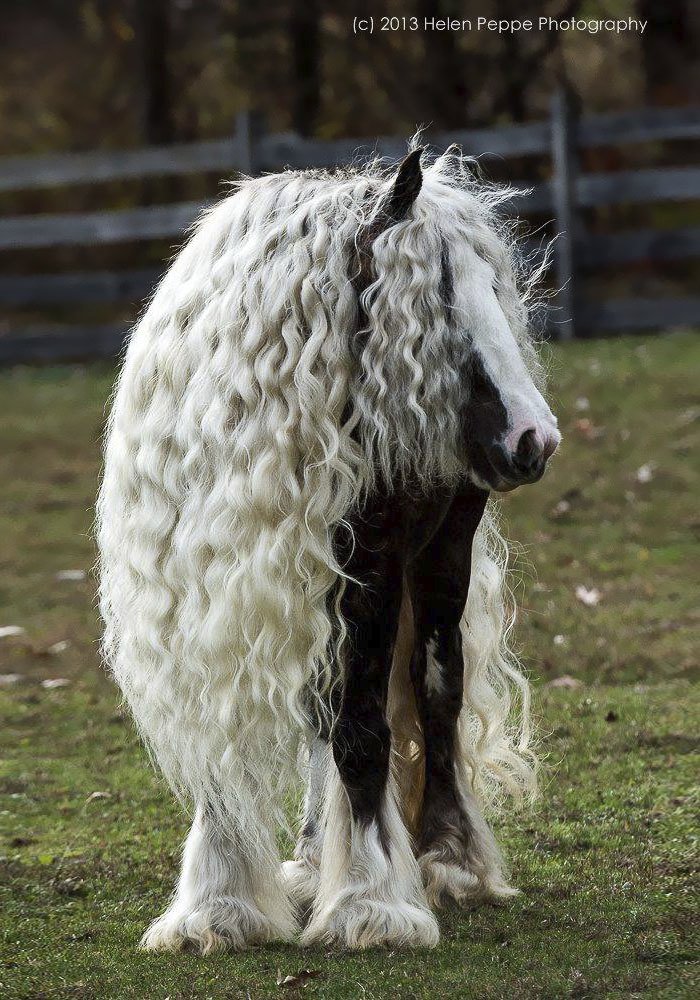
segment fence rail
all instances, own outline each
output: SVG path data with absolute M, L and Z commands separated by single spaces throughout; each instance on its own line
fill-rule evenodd
M 117 272 L 88 272 L 0 277 L 0 302 L 13 307 L 57 305 L 81 303 L 90 304 L 137 301 L 146 297 L 162 274 L 162 270 L 157 268 L 144 268 Z
M 226 170 L 241 160 L 240 142 L 235 138 L 231 139 L 122 151 L 102 151 L 44 156 L 7 158 L 0 163 L 0 192 L 22 191 L 32 189 L 136 179 L 155 176 L 174 176 L 207 171 Z
M 700 108 L 651 109 L 578 118 L 571 98 L 562 90 L 554 96 L 548 121 L 432 134 L 429 143 L 437 150 L 458 143 L 469 155 L 507 159 L 547 155 L 552 161 L 552 180 L 542 183 L 517 182 L 510 210 L 527 215 L 552 216 L 558 240 L 555 245 L 556 285 L 561 289 L 552 325 L 553 335 L 563 337 L 619 329 L 648 329 L 678 324 L 700 323 L 700 300 L 696 298 L 625 300 L 598 303 L 582 301 L 577 275 L 616 264 L 681 260 L 700 256 L 700 227 L 689 227 L 666 231 L 646 229 L 602 235 L 585 232 L 579 210 L 619 205 L 700 200 L 700 168 L 688 166 L 588 174 L 579 172 L 580 152 L 589 148 L 700 139 Z M 109 151 L 0 159 L 0 193 L 198 173 L 254 173 L 281 168 L 332 167 L 374 155 L 398 160 L 406 151 L 405 140 L 386 136 L 373 141 L 308 139 L 292 134 L 267 134 L 258 119 L 246 112 L 238 116 L 234 136 L 219 140 L 129 151 Z M 0 221 L 0 252 L 110 245 L 165 239 L 179 239 L 204 206 L 198 201 L 108 211 L 7 216 Z M 38 308 L 53 305 L 137 302 L 147 295 L 160 273 L 160 268 L 143 268 L 136 271 L 0 276 L 0 304 L 10 308 Z M 32 328 L 0 337 L 0 363 L 35 356 L 52 360 L 74 356 L 106 356 L 124 342 L 123 324 L 105 324 L 86 328 Z
M 204 206 L 202 202 L 185 202 L 181 203 L 111 211 L 8 217 L 0 221 L 0 250 L 108 244 L 167 238 L 180 235 L 190 226 Z
M 0 221 L 0 250 L 112 244 L 180 236 L 191 225 L 206 204 L 201 202 L 185 202 L 170 204 L 100 212 L 10 216 Z M 584 208 L 664 201 L 687 201 L 700 199 L 700 168 L 684 167 L 583 175 L 573 180 L 573 192 L 566 195 L 572 205 Z M 524 214 L 545 214 L 562 209 L 554 195 L 552 182 L 541 183 L 528 190 L 524 181 L 513 184 L 515 195 L 511 207 L 512 211 Z
M 0 303 L 14 307 L 39 306 L 83 303 L 87 304 L 136 301 L 145 298 L 163 273 L 161 268 L 141 268 L 114 272 L 104 271 L 52 274 L 0 276 Z M 577 249 L 577 263 L 580 270 L 587 271 L 615 264 L 629 264 L 651 259 L 666 262 L 700 257 L 700 227 L 686 227 L 673 230 L 640 229 L 612 234 L 588 235 L 579 242 Z M 535 255 L 542 246 L 538 241 L 532 241 L 527 246 Z
M 282 164 L 297 168 L 310 166 L 329 167 L 348 163 L 358 156 L 375 151 L 380 155 L 398 159 L 406 150 L 405 139 L 382 137 L 375 140 L 315 140 L 291 134 L 260 135 L 257 142 L 249 138 L 255 130 L 250 115 L 244 113 L 238 116 L 236 132 L 232 138 L 125 151 L 105 151 L 4 158 L 0 163 L 0 192 L 161 176 L 175 176 L 198 172 L 226 171 L 234 167 L 245 172 L 252 158 L 252 170 L 277 169 Z M 577 149 L 681 139 L 700 139 L 700 109 L 692 108 L 642 109 L 635 111 L 591 116 L 578 122 L 576 141 Z M 432 144 L 441 149 L 455 142 L 474 156 L 515 157 L 546 154 L 550 151 L 552 126 L 549 121 L 440 133 L 431 136 Z M 254 158 L 249 154 L 252 146 L 255 150 Z

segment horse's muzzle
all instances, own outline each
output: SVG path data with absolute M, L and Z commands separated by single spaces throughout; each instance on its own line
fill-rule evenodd
M 519 436 L 514 450 L 507 456 L 507 460 L 517 479 L 521 479 L 526 482 L 539 478 L 543 473 L 547 462 L 558 446 L 561 437 L 558 431 L 544 434 L 530 427 Z
M 560 432 L 554 428 L 545 432 L 531 427 L 519 432 L 514 441 L 510 434 L 501 446 L 497 446 L 491 458 L 491 462 L 499 477 L 499 483 L 493 487 L 501 492 L 507 492 L 520 486 L 537 482 L 543 476 L 549 459 L 557 448 L 561 440 Z

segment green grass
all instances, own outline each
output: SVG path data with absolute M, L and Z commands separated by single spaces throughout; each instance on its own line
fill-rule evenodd
M 353 955 L 276 946 L 212 958 L 143 955 L 134 947 L 147 921 L 163 907 L 175 879 L 178 848 L 186 829 L 183 817 L 149 766 L 97 657 L 93 580 L 58 582 L 54 574 L 63 569 L 90 569 L 94 556 L 89 534 L 99 458 L 98 439 L 113 373 L 109 368 L 20 370 L 0 374 L 0 625 L 21 625 L 26 636 L 0 639 L 0 674 L 22 674 L 23 681 L 0 689 L 0 894 L 0 996 L 4 998 L 260 998 L 302 994 L 277 987 L 277 978 L 307 968 L 318 972 L 302 993 L 318 998 L 597 997 L 689 997 L 697 995 L 692 931 L 693 741 L 700 717 L 693 675 L 693 625 L 697 623 L 697 477 L 691 450 L 697 443 L 699 343 L 691 333 L 643 341 L 629 339 L 568 345 L 552 351 L 552 393 L 566 441 L 543 484 L 508 497 L 503 504 L 511 536 L 522 543 L 519 642 L 535 681 L 548 770 L 541 800 L 531 812 L 507 814 L 498 829 L 523 894 L 505 907 L 482 906 L 441 914 L 442 942 L 434 953 L 375 952 Z M 588 608 L 574 596 L 579 584 L 600 591 L 598 606 Z M 575 691 L 547 687 L 545 682 L 567 673 L 582 683 Z M 68 686 L 47 690 L 41 679 L 68 678 Z M 651 464 L 651 481 L 639 482 L 636 470 Z M 580 396 L 590 400 L 590 410 L 576 409 Z M 50 648 L 65 639 L 70 645 L 60 653 Z

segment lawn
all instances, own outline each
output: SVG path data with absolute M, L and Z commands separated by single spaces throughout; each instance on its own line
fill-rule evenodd
M 163 907 L 173 884 L 186 821 L 149 765 L 98 658 L 90 529 L 99 462 L 99 439 L 113 372 L 108 366 L 0 372 L 0 627 L 18 626 L 25 632 L 0 638 L 0 895 L 0 997 L 37 998 L 242 998 L 427 998 L 692 997 L 700 991 L 693 942 L 694 739 L 700 719 L 694 674 L 693 629 L 697 626 L 698 508 L 697 442 L 700 340 L 690 332 L 656 338 L 581 342 L 552 349 L 552 396 L 565 441 L 544 483 L 506 498 L 503 508 L 511 537 L 518 541 L 519 643 L 533 678 L 547 768 L 541 799 L 533 809 L 499 820 L 499 830 L 522 894 L 505 907 L 483 906 L 441 914 L 442 941 L 436 952 L 343 954 L 278 946 L 214 957 L 144 955 L 135 948 L 140 932 Z M 314 973 L 295 988 L 276 985 L 304 968 Z

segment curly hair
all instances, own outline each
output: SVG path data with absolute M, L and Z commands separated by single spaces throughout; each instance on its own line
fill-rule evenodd
M 515 242 L 495 212 L 506 194 L 476 182 L 469 162 L 452 150 L 425 167 L 422 194 L 405 220 L 381 230 L 372 242 L 372 279 L 359 297 L 354 286 L 358 233 L 369 224 L 391 174 L 379 163 L 338 173 L 288 172 L 239 182 L 236 191 L 202 216 L 133 332 L 117 385 L 106 437 L 104 476 L 97 508 L 105 656 L 153 756 L 176 793 L 186 802 L 206 803 L 220 821 L 241 829 L 249 810 L 283 823 L 285 794 L 298 773 L 298 749 L 314 726 L 308 692 L 325 690 L 341 665 L 346 632 L 338 610 L 344 572 L 334 553 L 334 533 L 380 476 L 388 484 L 411 481 L 418 489 L 452 481 L 465 472 L 458 448 L 460 372 L 470 341 L 446 321 L 440 261 L 446 245 L 453 261 L 455 286 L 470 280 L 459 251 L 467 241 L 494 269 L 500 303 L 531 371 L 537 371 L 536 353 L 530 341 L 527 290 L 518 279 Z M 479 529 L 464 629 L 468 663 L 460 741 L 475 787 L 488 799 L 535 788 L 535 768 L 529 745 L 527 685 L 509 648 L 504 546 L 491 513 Z M 274 855 L 274 834 L 251 849 Z

